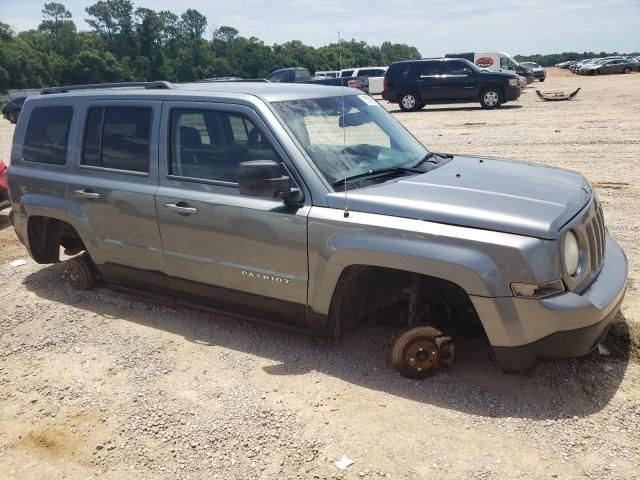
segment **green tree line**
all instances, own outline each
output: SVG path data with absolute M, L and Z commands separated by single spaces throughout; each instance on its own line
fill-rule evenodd
M 182 82 L 222 76 L 237 76 L 245 78 L 263 78 L 275 69 L 302 65 L 311 71 L 339 69 L 341 53 L 344 68 L 371 65 L 387 65 L 394 61 L 421 58 L 416 47 L 388 42 L 376 47 L 362 41 L 350 40 L 315 48 L 296 40 L 280 44 L 268 45 L 256 37 L 244 38 L 234 27 L 222 26 L 207 33 L 208 19 L 195 9 L 188 9 L 180 15 L 165 10 L 157 11 L 147 8 L 136 8 L 130 0 L 100 0 L 86 8 L 89 31 L 78 31 L 71 14 L 62 3 L 46 3 L 42 10 L 42 21 L 37 29 L 15 33 L 8 24 L 0 23 L 0 93 L 12 88 L 36 88 L 61 85 L 124 81 L 163 80 Z
M 517 55 L 513 58 L 519 62 L 534 62 L 546 67 L 555 65 L 562 62 L 574 60 L 579 60 L 612 56 L 621 55 L 636 57 L 640 54 L 639 52 L 626 53 L 610 52 L 585 52 L 580 53 L 578 52 L 566 52 L 554 54 Z

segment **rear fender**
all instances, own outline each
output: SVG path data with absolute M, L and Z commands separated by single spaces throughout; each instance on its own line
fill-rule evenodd
M 40 194 L 32 193 L 22 194 L 18 215 L 22 217 L 25 221 L 15 223 L 16 228 L 21 225 L 19 235 L 23 239 L 26 246 L 30 249 L 29 243 L 28 226 L 28 219 L 35 216 L 51 218 L 65 222 L 73 227 L 92 257 L 97 248 L 95 241 L 95 236 L 91 225 L 88 218 L 77 203 L 66 199 Z

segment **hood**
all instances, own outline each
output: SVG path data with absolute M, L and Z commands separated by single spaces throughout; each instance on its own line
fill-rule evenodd
M 588 202 L 592 195 L 590 186 L 581 174 L 556 168 L 539 166 L 526 163 L 488 158 L 455 156 L 450 162 L 427 173 L 408 177 L 348 192 L 349 210 L 387 215 L 517 234 L 546 239 L 557 239 L 559 229 L 581 210 Z M 344 208 L 344 193 L 336 192 L 328 195 L 329 207 Z

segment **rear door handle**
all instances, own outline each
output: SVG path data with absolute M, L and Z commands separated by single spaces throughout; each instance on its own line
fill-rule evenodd
M 89 199 L 98 199 L 100 198 L 100 194 L 89 189 L 83 189 L 79 190 L 75 190 L 75 195 L 78 197 Z
M 198 214 L 198 209 L 194 207 L 189 206 L 186 202 L 180 202 L 178 203 L 168 203 L 163 205 L 170 211 L 181 214 L 187 215 Z

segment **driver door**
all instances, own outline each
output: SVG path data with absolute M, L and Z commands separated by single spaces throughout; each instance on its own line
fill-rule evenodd
M 237 181 L 238 164 L 244 161 L 266 159 L 282 162 L 287 157 L 257 114 L 250 108 L 238 105 L 189 102 L 164 102 L 161 131 L 168 140 L 161 151 L 160 185 L 155 198 L 164 257 L 164 268 L 172 288 L 226 310 L 305 328 L 305 307 L 307 299 L 308 268 L 307 263 L 307 217 L 310 205 L 290 206 L 281 200 L 243 196 L 239 191 Z

